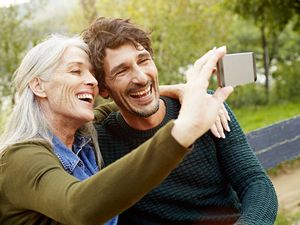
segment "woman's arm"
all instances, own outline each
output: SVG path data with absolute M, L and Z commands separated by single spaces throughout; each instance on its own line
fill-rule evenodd
M 79 225 L 83 224 L 96 225 L 102 224 L 116 215 L 122 212 L 131 206 L 161 182 L 181 161 L 189 150 L 178 143 L 171 134 L 174 124 L 173 122 L 169 122 L 166 126 L 159 131 L 153 138 L 143 144 L 132 152 L 99 172 L 90 178 L 81 182 L 74 177 L 65 172 L 59 161 L 51 151 L 47 145 L 35 144 L 30 143 L 24 144 L 17 144 L 13 148 L 9 149 L 2 159 L 3 171 L 5 172 L 1 174 L 2 183 L 1 184 L 2 190 L 1 191 L 9 201 L 13 203 L 16 208 L 36 211 L 61 223 Z

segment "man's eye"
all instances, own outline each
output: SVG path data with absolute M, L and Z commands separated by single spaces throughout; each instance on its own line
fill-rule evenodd
M 81 70 L 72 70 L 71 73 L 74 74 L 80 74 L 81 72 Z
M 121 70 L 115 73 L 117 74 L 114 75 L 118 76 L 121 76 L 125 74 L 126 70 L 124 69 L 125 70 Z
M 141 59 L 139 62 L 139 64 L 147 63 L 150 59 L 151 58 L 144 58 L 146 59 Z

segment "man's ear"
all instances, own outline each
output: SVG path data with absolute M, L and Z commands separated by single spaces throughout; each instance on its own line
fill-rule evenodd
M 37 77 L 33 78 L 29 83 L 29 86 L 35 95 L 39 97 L 43 98 L 47 97 L 47 95 L 45 91 L 44 86 L 41 80 Z
M 109 93 L 107 89 L 101 89 L 103 90 L 99 90 L 99 95 L 103 97 L 104 99 L 108 99 L 109 97 Z

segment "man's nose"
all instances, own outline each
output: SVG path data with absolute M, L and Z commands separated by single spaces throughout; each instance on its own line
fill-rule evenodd
M 136 84 L 146 84 L 148 82 L 148 78 L 144 70 L 143 71 L 140 67 L 136 66 L 133 71 L 133 75 L 132 82 Z

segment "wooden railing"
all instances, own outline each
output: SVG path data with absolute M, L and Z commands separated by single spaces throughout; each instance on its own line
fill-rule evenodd
M 285 161 L 294 159 L 300 156 L 300 116 L 297 116 L 290 119 L 279 122 L 274 124 L 251 132 L 246 134 L 249 142 L 257 156 L 260 161 L 265 169 L 270 169 Z

